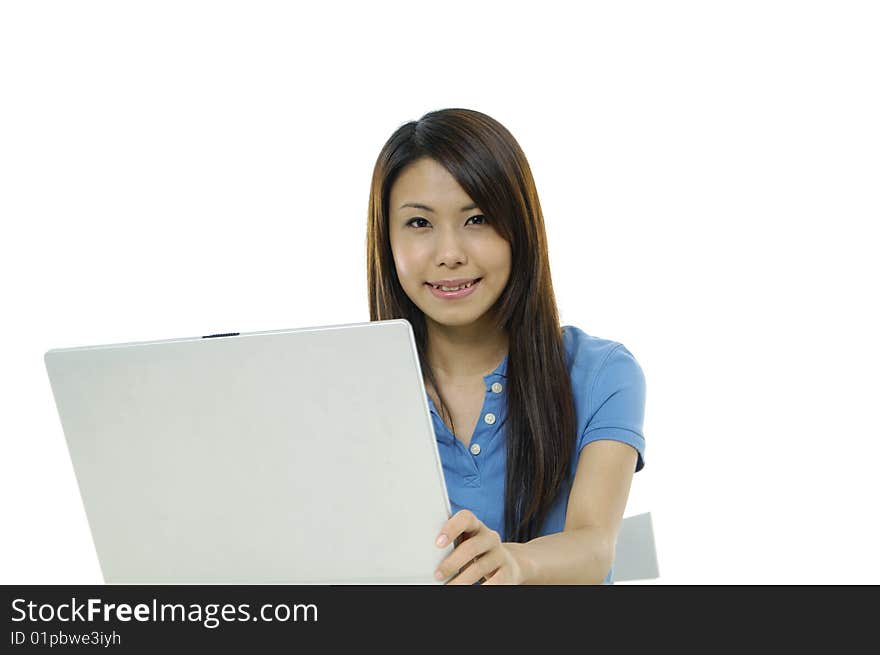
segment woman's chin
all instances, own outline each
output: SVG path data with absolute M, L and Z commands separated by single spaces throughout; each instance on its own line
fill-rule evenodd
M 451 328 L 462 328 L 472 326 L 479 322 L 482 317 L 483 319 L 484 314 L 477 314 L 471 311 L 457 311 L 435 312 L 425 312 L 426 319 L 439 326 Z

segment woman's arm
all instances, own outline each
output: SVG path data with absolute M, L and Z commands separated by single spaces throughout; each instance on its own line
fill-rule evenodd
M 587 444 L 581 452 L 569 498 L 563 532 L 537 538 L 525 543 L 504 543 L 519 563 L 523 576 L 523 584 L 569 585 L 574 584 L 601 584 L 607 575 L 614 558 L 614 548 L 628 497 L 637 459 L 637 451 L 626 443 L 610 440 L 598 440 Z

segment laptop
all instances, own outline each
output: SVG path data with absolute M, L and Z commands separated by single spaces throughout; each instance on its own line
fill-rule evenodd
M 43 358 L 105 583 L 138 584 L 213 583 L 240 584 L 439 584 L 432 575 L 453 546 L 440 549 L 432 544 L 451 512 L 411 325 L 404 319 L 248 333 L 229 333 L 177 339 L 48 350 Z

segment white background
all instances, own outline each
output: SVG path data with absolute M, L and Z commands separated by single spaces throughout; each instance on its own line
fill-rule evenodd
M 877 521 L 878 385 L 876 224 L 880 218 L 880 22 L 875 2 L 365 2 L 4 2 L 0 7 L 0 272 L 3 311 L 0 369 L 0 583 L 102 583 L 102 579 L 42 358 L 52 348 L 368 321 L 365 262 L 366 205 L 373 163 L 383 143 L 399 125 L 434 109 L 457 106 L 488 112 L 511 130 L 529 158 L 545 214 L 555 292 L 563 323 L 626 344 L 647 374 L 646 469 L 636 474 L 626 515 L 652 511 L 662 583 L 880 583 Z

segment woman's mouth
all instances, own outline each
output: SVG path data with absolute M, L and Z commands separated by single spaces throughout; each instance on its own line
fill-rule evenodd
M 473 281 L 457 287 L 438 287 L 426 282 L 425 284 L 436 297 L 444 299 L 457 299 L 465 297 L 473 293 L 483 278 L 478 278 Z

